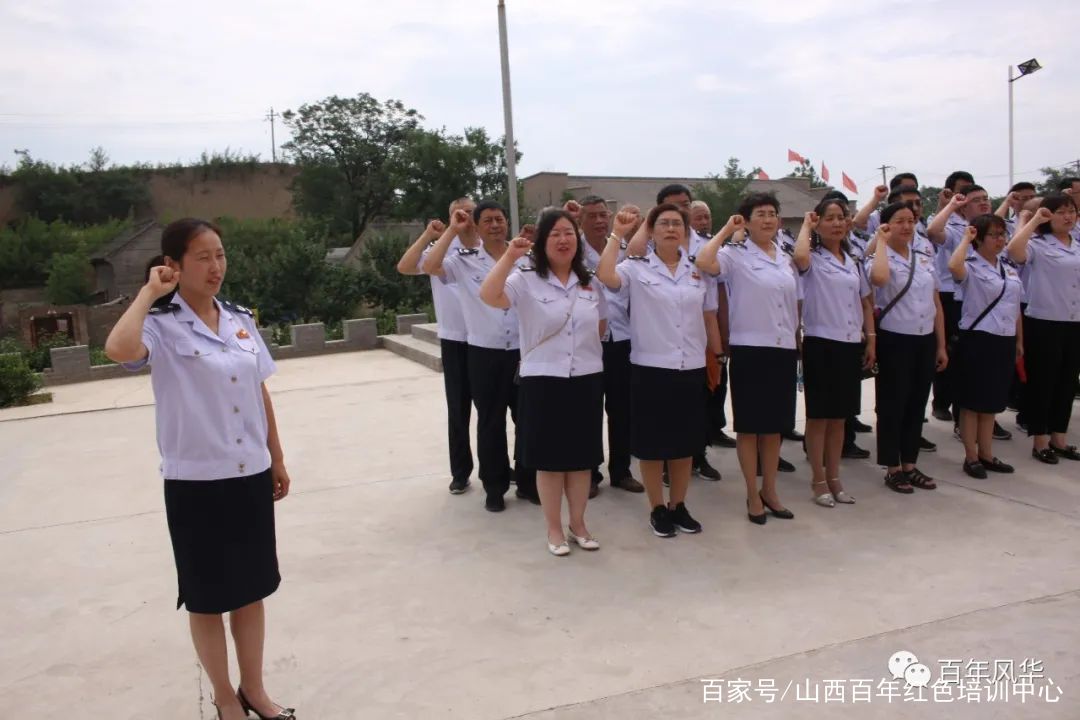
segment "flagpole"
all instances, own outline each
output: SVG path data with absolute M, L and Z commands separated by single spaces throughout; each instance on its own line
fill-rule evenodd
M 505 154 L 506 160 L 511 233 L 515 237 L 519 230 L 519 215 L 516 170 L 516 155 L 513 131 L 510 74 L 508 56 L 508 44 L 505 5 L 504 0 L 498 0 L 498 18 L 500 46 L 504 123 Z

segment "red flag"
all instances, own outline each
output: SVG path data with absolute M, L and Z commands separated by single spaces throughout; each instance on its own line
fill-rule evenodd
M 801 163 L 805 162 L 805 158 L 798 153 L 788 148 L 788 162 L 796 162 Z
M 823 181 L 828 182 L 830 178 L 830 175 L 826 165 L 822 161 L 821 172 L 821 177 Z
M 842 181 L 844 188 L 849 190 L 853 193 L 857 195 L 858 191 L 857 187 L 853 180 L 844 173 L 842 173 Z
M 757 174 L 757 179 L 762 180 L 768 180 L 770 179 L 768 175 L 766 174 L 764 170 L 759 170 Z

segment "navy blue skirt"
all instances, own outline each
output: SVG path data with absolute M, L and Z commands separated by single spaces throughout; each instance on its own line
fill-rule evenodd
M 183 605 L 192 613 L 220 614 L 240 608 L 269 596 L 281 584 L 277 557 L 272 477 L 268 469 L 255 475 L 209 481 L 165 480 L 164 487 L 166 513 L 178 578 L 177 610 Z

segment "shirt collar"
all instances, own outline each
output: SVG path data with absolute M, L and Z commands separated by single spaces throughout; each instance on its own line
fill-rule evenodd
M 223 342 L 222 337 L 213 332 L 182 297 L 178 291 L 173 298 L 173 303 L 179 307 L 174 317 L 179 321 L 191 323 L 193 332 L 219 342 Z M 219 332 L 221 329 L 221 323 L 232 323 L 233 315 L 218 302 L 215 297 L 214 302 L 219 311 Z M 225 333 L 224 337 L 228 337 L 229 333 Z
M 676 268 L 673 280 L 677 281 L 692 270 L 692 267 L 687 254 L 682 247 L 679 248 L 680 256 L 679 263 Z M 650 266 L 657 272 L 665 277 L 671 277 L 665 264 L 658 256 L 654 250 L 650 251 L 648 258 Z

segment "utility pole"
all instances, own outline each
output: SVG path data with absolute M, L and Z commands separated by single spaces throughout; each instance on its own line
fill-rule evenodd
M 275 128 L 275 117 L 279 116 L 274 110 L 272 106 L 265 118 L 265 119 L 269 121 L 271 125 L 272 160 L 276 164 L 276 151 Z
M 884 164 L 878 168 L 882 173 L 882 185 L 888 186 L 886 175 L 886 171 L 889 169 L 896 169 L 895 166 L 889 166 Z
M 510 75 L 508 56 L 508 45 L 505 6 L 504 0 L 498 0 L 498 22 L 500 42 L 501 67 L 505 133 L 505 150 L 508 179 L 508 187 L 511 237 L 515 237 L 519 230 L 519 218 L 518 197 L 516 173 L 516 156 L 513 132 Z

